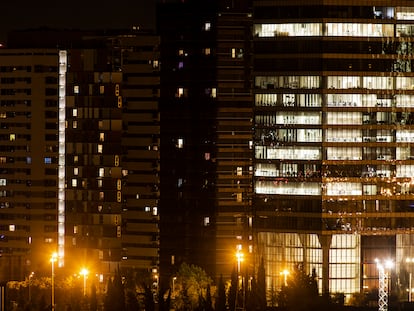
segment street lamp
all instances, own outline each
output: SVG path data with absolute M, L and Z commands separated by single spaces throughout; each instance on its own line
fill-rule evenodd
M 409 278 L 409 290 L 408 301 L 411 302 L 412 300 L 412 274 L 411 269 L 410 267 Z M 406 263 L 411 264 L 409 263 L 414 263 L 414 258 L 406 258 Z
M 379 292 L 378 303 L 379 311 L 387 311 L 388 309 L 388 298 L 389 282 L 389 278 L 388 271 L 385 271 L 393 268 L 394 264 L 391 260 L 386 260 L 383 264 L 380 260 L 376 259 L 375 260 L 379 274 Z
M 28 277 L 28 299 L 30 304 L 31 302 L 31 289 L 30 287 L 31 283 L 31 279 L 34 275 L 34 271 L 33 273 L 32 271 Z
M 238 301 L 238 295 L 239 287 L 242 288 L 243 291 L 245 289 L 241 287 L 239 283 L 240 283 L 241 261 L 242 263 L 244 259 L 244 255 L 239 248 L 236 253 L 237 263 L 237 277 L 236 290 L 236 294 L 235 309 L 237 309 Z M 244 294 L 243 296 L 243 302 L 244 304 Z M 243 278 L 242 280 L 242 286 L 243 284 Z M 243 309 L 244 309 L 244 305 L 243 304 Z
M 289 275 L 289 271 L 286 269 L 284 269 L 281 273 L 282 276 L 283 274 L 284 278 L 284 286 L 287 286 L 287 276 Z
M 55 273 L 54 268 L 54 263 L 57 261 L 58 257 L 57 253 L 53 253 L 50 259 L 51 265 L 51 303 L 51 307 L 52 311 L 56 310 L 55 309 L 55 297 L 54 280 Z
M 86 296 L 86 278 L 89 272 L 86 268 L 82 268 L 80 272 L 81 275 L 83 275 L 83 295 Z

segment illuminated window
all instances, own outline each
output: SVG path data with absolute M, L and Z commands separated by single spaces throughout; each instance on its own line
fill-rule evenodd
M 27 164 L 31 164 L 32 162 L 32 158 L 30 157 L 26 157 L 26 162 Z
M 241 167 L 237 167 L 236 172 L 237 172 L 237 176 L 242 176 L 243 172 L 243 168 Z
M 211 91 L 211 96 L 212 98 L 216 98 L 217 96 L 217 89 L 216 88 L 212 88 Z
M 12 141 L 15 141 L 16 137 L 16 135 L 14 134 L 10 134 L 9 138 L 11 142 Z
M 152 215 L 154 216 L 158 215 L 158 208 L 157 207 L 153 207 L 152 211 Z
M 183 138 L 179 138 L 177 141 L 177 148 L 182 149 L 184 145 L 184 140 Z
M 159 61 L 157 60 L 155 60 L 152 62 L 153 68 L 158 68 L 159 66 Z
M 79 160 L 78 155 L 75 155 L 73 158 L 73 162 L 76 163 L 78 163 L 78 158 Z
M 98 188 L 102 188 L 103 184 L 103 180 L 99 179 L 101 180 L 97 180 L 97 184 Z
M 12 225 L 9 225 L 9 231 L 15 231 L 15 229 L 16 229 L 14 224 L 10 224 Z
M 179 61 L 178 65 L 178 69 L 183 69 L 184 65 L 184 62 L 183 61 Z
M 103 142 L 105 139 L 105 133 L 102 133 L 102 131 L 99 135 L 99 141 Z
M 203 52 L 205 55 L 210 55 L 211 53 L 211 49 L 209 48 L 205 48 L 204 47 Z
M 117 155 L 115 155 L 114 159 L 114 163 L 115 167 L 118 167 L 119 165 L 119 156 Z
M 204 30 L 207 31 L 211 30 L 211 23 L 210 22 L 206 22 L 204 25 Z
M 28 244 L 32 244 L 32 238 L 30 235 L 28 238 Z
M 51 164 L 52 162 L 52 158 L 50 157 L 45 157 L 44 159 L 44 163 L 47 164 Z
M 105 90 L 105 86 L 103 85 L 101 85 L 99 89 L 99 93 L 102 94 L 104 94 Z
M 77 167 L 76 166 L 73 170 L 73 173 L 76 177 L 79 173 L 79 168 Z
M 206 161 L 207 159 L 207 161 L 210 160 L 210 153 L 205 153 L 204 157 Z
M 178 55 L 181 56 L 185 55 L 184 54 L 184 50 L 183 49 L 179 49 L 178 51 Z
M 99 198 L 100 200 L 104 200 L 104 192 L 100 191 L 102 192 L 99 192 Z
M 2 178 L 1 180 L 0 178 L 0 186 L 6 186 L 7 184 L 7 180 Z
M 98 148 L 97 152 L 100 153 L 104 152 L 103 151 L 103 145 L 102 144 L 98 144 Z
M 77 179 L 75 178 L 73 179 L 72 180 L 72 187 L 77 187 Z
M 76 234 L 78 233 L 78 226 L 75 225 L 73 228 L 73 233 Z
M 6 112 L 0 112 L 0 118 L 7 118 L 7 116 Z
M 104 177 L 104 170 L 105 172 L 104 168 L 99 168 L 99 174 L 98 172 L 99 176 L 100 177 Z
M 74 87 L 74 92 L 75 94 L 79 94 L 79 87 L 80 86 L 76 85 Z
M 237 49 L 233 48 L 231 50 L 231 56 L 232 58 L 236 58 L 236 50 Z
M 177 91 L 177 97 L 183 97 L 184 95 L 184 88 L 178 88 Z
M 78 111 L 75 107 L 73 110 L 72 108 L 72 115 L 73 117 L 77 117 L 78 113 Z
M 52 243 L 53 243 L 53 239 L 51 238 L 46 238 L 45 237 L 44 242 L 49 244 Z
M 7 158 L 3 156 L 4 157 L 0 157 L 0 163 L 2 164 L 7 162 Z
M 204 217 L 204 222 L 203 220 L 204 226 L 206 226 L 210 225 L 210 218 L 207 216 L 208 217 Z
M 72 124 L 72 126 L 75 130 L 78 126 L 78 124 L 76 120 L 74 120 Z
M 152 209 L 148 206 L 145 207 L 145 212 L 150 212 L 151 210 Z
M 122 190 L 122 183 L 121 179 L 117 179 L 117 190 Z

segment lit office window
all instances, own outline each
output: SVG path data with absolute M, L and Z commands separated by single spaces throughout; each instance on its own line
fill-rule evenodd
M 52 162 L 52 158 L 50 157 L 45 157 L 44 159 L 44 163 L 47 164 L 51 164 Z
M 212 88 L 211 91 L 211 96 L 212 98 L 216 98 L 217 96 L 217 88 Z
M 99 168 L 99 174 L 98 172 L 99 176 L 100 177 L 104 177 L 104 170 L 105 172 L 104 168 Z
M 148 206 L 146 206 L 144 210 L 146 211 L 144 212 L 150 212 L 151 210 L 152 209 Z
M 210 22 L 206 22 L 204 25 L 204 30 L 207 31 L 211 30 L 211 23 Z
M 0 186 L 6 186 L 7 184 L 7 180 L 3 178 L 1 178 L 0 181 Z
M 73 179 L 72 180 L 72 187 L 77 187 L 77 179 L 75 178 Z
M 10 224 L 9 227 L 9 231 L 15 231 L 16 229 L 15 225 L 14 224 Z
M 158 214 L 158 208 L 157 207 L 153 207 L 152 211 L 152 215 L 155 216 L 159 215 Z
M 79 168 L 75 167 L 73 170 L 73 173 L 76 177 L 79 173 Z
M 75 107 L 73 110 L 72 108 L 72 115 L 73 117 L 77 117 L 78 113 L 78 111 Z
M 179 138 L 177 141 L 177 148 L 182 149 L 184 146 L 184 140 L 183 138 Z
M 9 139 L 11 141 L 15 141 L 16 139 L 16 134 L 10 134 Z
M 0 157 L 0 164 L 3 164 L 7 162 L 7 158 L 5 156 L 1 156 L 3 157 Z
M 103 184 L 103 180 L 99 179 L 98 181 L 97 179 L 97 186 L 98 188 L 102 188 Z
M 72 128 L 75 129 L 78 127 L 78 123 L 77 120 L 74 120 L 72 124 Z
M 206 55 L 210 55 L 211 53 L 211 48 L 204 48 L 203 50 L 203 54 Z
M 79 158 L 78 155 L 74 155 L 76 156 L 73 156 L 73 161 L 74 163 L 78 163 Z
M 99 88 L 99 90 L 100 94 L 104 94 L 105 90 L 105 86 L 103 85 L 102 84 Z
M 80 86 L 76 85 L 74 87 L 74 92 L 75 94 L 79 94 L 79 87 Z
M 237 176 L 242 176 L 243 172 L 243 168 L 241 167 L 237 167 L 236 172 Z
M 184 88 L 181 88 L 181 87 L 177 89 L 177 97 L 183 97 L 184 95 Z
M 73 228 L 73 233 L 76 234 L 78 233 L 78 227 L 76 224 Z
M 105 133 L 102 133 L 102 131 L 99 135 L 99 141 L 103 142 L 105 139 Z
M 208 217 L 204 217 L 204 221 L 203 222 L 204 226 L 209 226 L 210 224 L 210 218 L 207 216 Z
M 97 151 L 98 153 L 102 153 L 103 151 L 103 145 L 102 144 L 98 144 Z

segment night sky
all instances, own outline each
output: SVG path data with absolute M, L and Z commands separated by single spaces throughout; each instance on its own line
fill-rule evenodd
M 157 0 L 68 0 L 61 1 L 57 0 L 0 0 L 0 42 L 5 42 L 7 38 L 7 33 L 12 30 L 37 28 L 42 27 L 72 29 L 110 29 L 129 28 L 133 25 L 139 25 L 144 28 L 155 29 L 155 4 Z

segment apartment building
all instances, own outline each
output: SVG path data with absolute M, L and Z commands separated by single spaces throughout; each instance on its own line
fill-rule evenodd
M 65 31 L 49 33 L 44 42 L 37 40 L 36 45 L 47 47 L 60 45 L 63 49 L 30 49 L 30 43 L 24 40 L 27 33 L 16 34 L 11 42 L 18 48 L 1 50 L 1 99 L 5 142 L 1 164 L 4 191 L 1 199 L 3 211 L 1 219 L 4 243 L 1 248 L 4 267 L 15 266 L 18 273 L 4 275 L 3 279 L 22 279 L 32 271 L 49 271 L 51 252 L 57 252 L 59 266 L 71 273 L 79 272 L 81 267 L 87 267 L 102 279 L 119 268 L 152 273 L 156 285 L 158 277 L 158 210 L 159 132 L 158 91 L 159 87 L 158 38 L 149 32 L 133 29 L 127 31 L 101 32 L 77 32 L 65 35 Z M 69 37 L 70 48 L 64 49 Z

